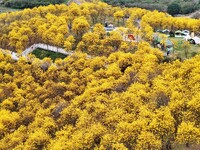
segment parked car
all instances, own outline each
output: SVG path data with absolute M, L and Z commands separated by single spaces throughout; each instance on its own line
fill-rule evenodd
M 190 40 L 191 42 L 189 43 L 194 44 L 200 44 L 200 38 L 196 36 L 191 39 Z
M 162 33 L 162 31 L 163 30 L 160 29 L 156 30 L 156 32 Z
M 161 31 L 163 32 L 161 33 L 168 34 L 170 33 L 170 30 L 168 29 L 165 29 Z
M 159 29 L 155 31 L 161 33 L 168 35 L 169 35 L 170 31 L 169 29 L 165 29 L 163 30 Z
M 185 37 L 190 34 L 189 33 L 187 30 L 183 30 L 183 31 L 178 30 L 176 31 L 175 32 L 175 37 Z
M 190 42 L 190 44 L 200 44 L 200 38 L 196 36 L 192 38 L 190 35 L 188 35 L 184 37 L 185 40 Z
M 188 30 L 184 30 L 181 32 L 189 35 L 190 33 L 190 31 Z
M 113 25 L 111 24 L 110 24 L 106 27 L 104 27 L 106 32 L 107 33 L 113 31 L 115 29 Z

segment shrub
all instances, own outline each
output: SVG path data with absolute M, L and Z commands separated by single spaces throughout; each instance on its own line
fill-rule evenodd
M 191 55 L 191 57 L 193 57 L 197 55 L 199 53 L 195 52 L 192 52 Z
M 174 15 L 179 14 L 181 9 L 180 5 L 176 3 L 173 3 L 169 5 L 167 9 L 167 12 L 172 15 Z

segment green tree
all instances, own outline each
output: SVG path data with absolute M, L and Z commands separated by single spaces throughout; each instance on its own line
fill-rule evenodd
M 176 3 L 173 3 L 169 5 L 167 9 L 167 12 L 172 15 L 175 15 L 179 13 L 181 9 L 180 5 Z

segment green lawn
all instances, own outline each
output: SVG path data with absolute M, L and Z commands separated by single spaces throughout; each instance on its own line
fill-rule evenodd
M 56 58 L 58 58 L 65 59 L 63 58 L 68 57 L 66 55 L 58 53 L 48 51 L 41 49 L 37 49 L 33 51 L 32 54 L 34 54 L 37 58 L 42 59 L 46 57 L 51 58 L 54 62 Z
M 173 41 L 177 41 L 178 44 L 176 49 L 175 50 L 175 54 L 180 57 L 184 59 L 185 57 L 186 59 L 185 50 L 182 46 L 184 41 L 184 39 L 182 38 L 169 37 L 170 40 Z M 195 55 L 200 53 L 200 45 L 198 45 L 190 44 L 190 48 L 186 49 L 188 50 L 188 58 L 190 58 L 194 56 L 195 56 Z

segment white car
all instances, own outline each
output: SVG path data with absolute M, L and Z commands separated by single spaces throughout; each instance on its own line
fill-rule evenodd
M 200 38 L 196 36 L 193 38 L 191 39 L 194 40 L 195 43 L 193 44 L 200 44 Z
M 115 29 L 113 25 L 111 24 L 110 24 L 106 27 L 104 27 L 104 28 L 106 32 L 107 33 L 108 33 L 114 30 Z
M 190 42 L 192 44 L 200 44 L 200 38 L 196 36 L 192 38 L 190 35 L 188 35 L 184 37 L 185 40 Z
M 186 30 L 183 31 L 178 30 L 175 32 L 175 37 L 185 37 L 190 34 L 188 32 L 186 32 Z M 184 32 L 185 31 L 185 32 Z
M 190 31 L 188 30 L 182 30 L 182 33 L 184 33 L 188 35 L 190 34 Z

